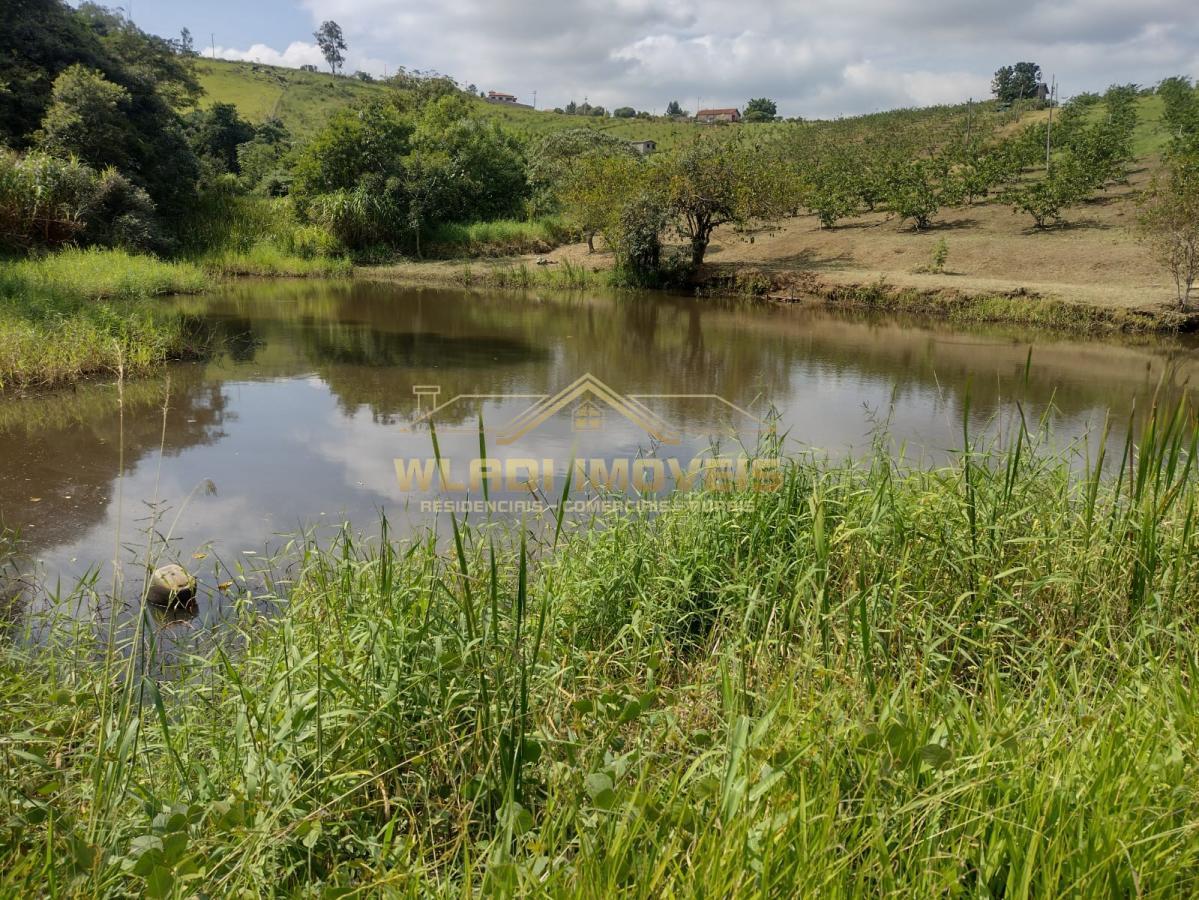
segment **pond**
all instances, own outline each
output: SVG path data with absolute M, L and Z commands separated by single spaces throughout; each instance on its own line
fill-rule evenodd
M 916 461 L 938 461 L 962 448 L 964 417 L 974 435 L 999 434 L 1022 414 L 1031 427 L 1044 416 L 1060 446 L 1093 444 L 1110 415 L 1117 450 L 1133 404 L 1144 410 L 1163 381 L 1173 394 L 1188 382 L 1196 364 L 1195 344 L 1183 339 L 1079 339 L 1000 328 L 963 329 L 935 323 L 847 314 L 811 306 L 783 306 L 655 294 L 470 292 L 365 282 L 241 282 L 208 296 L 174 300 L 217 332 L 223 351 L 210 360 L 172 366 L 160 376 L 123 385 L 92 383 L 67 392 L 0 401 L 0 525 L 19 532 L 23 552 L 48 581 L 73 579 L 117 559 L 145 560 L 150 531 L 157 534 L 155 555 L 227 571 L 272 551 L 289 535 L 309 527 L 323 533 L 347 520 L 368 531 L 385 512 L 395 533 L 423 527 L 439 514 L 427 501 L 451 492 L 420 479 L 434 453 L 430 421 L 450 480 L 464 483 L 457 497 L 479 499 L 469 491 L 469 460 L 484 455 L 535 463 L 534 471 L 498 472 L 489 498 L 558 499 L 574 460 L 602 460 L 610 468 L 668 456 L 684 461 L 751 442 L 772 424 L 790 452 L 864 453 L 884 434 L 890 450 Z M 414 464 L 406 488 L 397 472 L 397 459 Z M 522 473 L 533 475 L 534 489 L 508 482 Z

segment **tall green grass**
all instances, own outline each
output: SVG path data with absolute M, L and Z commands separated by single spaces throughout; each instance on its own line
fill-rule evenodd
M 882 454 L 859 463 L 795 460 L 777 492 L 746 495 L 740 507 L 605 519 L 602 528 L 522 531 L 453 522 L 440 537 L 395 543 L 384 526 L 371 542 L 346 530 L 330 548 L 300 540 L 264 570 L 265 585 L 219 562 L 201 576 L 207 590 L 227 581 L 237 604 L 233 622 L 201 656 L 161 652 L 176 628 L 146 613 L 124 644 L 102 622 L 107 603 L 95 579 L 76 591 L 86 616 L 0 656 L 0 788 L 7 826 L 0 834 L 0 885 L 5 893 L 205 895 L 324 894 L 610 896 L 1153 896 L 1193 894 L 1199 875 L 1199 634 L 1196 425 L 1183 408 L 1149 415 L 1134 448 L 1092 444 L 1087 462 L 1041 452 L 1023 430 L 1004 451 L 967 448 L 952 466 L 912 469 Z
M 430 255 L 445 257 L 498 257 L 547 252 L 578 237 L 577 231 L 559 219 L 548 217 L 534 220 L 498 220 L 465 224 L 449 223 L 436 226 L 425 240 Z
M 89 375 L 115 371 L 121 367 L 130 374 L 147 370 L 167 359 L 187 355 L 197 349 L 199 340 L 180 315 L 164 309 L 152 299 L 161 294 L 202 292 L 208 285 L 207 275 L 198 267 L 184 263 L 172 263 L 115 250 L 68 250 L 51 255 L 14 261 L 0 261 L 0 390 L 58 385 Z
M 289 198 L 268 198 L 244 194 L 228 186 L 218 185 L 203 195 L 186 227 L 183 241 L 185 256 L 217 276 L 334 277 L 348 275 L 352 267 L 341 246 L 329 231 L 319 226 L 300 222 Z

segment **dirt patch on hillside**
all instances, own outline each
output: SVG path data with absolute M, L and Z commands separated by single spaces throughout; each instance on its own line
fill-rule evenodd
M 774 226 L 748 231 L 721 228 L 715 233 L 700 280 L 701 290 L 756 281 L 754 293 L 781 294 L 806 292 L 826 299 L 845 298 L 867 286 L 881 287 L 892 294 L 923 295 L 940 299 L 929 307 L 944 306 L 944 299 L 1005 298 L 1033 303 L 1052 301 L 1064 307 L 1097 307 L 1129 314 L 1118 321 L 1146 323 L 1148 317 L 1158 319 L 1158 327 L 1191 327 L 1191 317 L 1176 316 L 1173 284 L 1136 237 L 1136 197 L 1150 177 L 1147 165 L 1138 164 L 1127 183 L 1111 187 L 1099 197 L 1064 211 L 1064 225 L 1042 230 L 1033 227 L 1030 217 L 994 200 L 942 210 L 929 230 L 918 232 L 889 213 L 870 214 L 843 221 L 831 229 L 822 228 L 814 216 L 801 216 Z M 408 263 L 372 270 L 370 276 L 464 284 L 463 272 L 479 274 L 524 266 L 545 271 L 570 265 L 597 272 L 612 267 L 612 256 L 601 247 L 590 254 L 585 244 L 573 244 L 541 255 L 502 259 Z M 949 250 L 943 273 L 932 272 L 934 247 L 943 239 Z
M 1067 210 L 1062 226 L 1041 230 L 1031 227 L 1031 218 L 995 201 L 942 210 L 931 229 L 919 233 L 889 214 L 879 213 L 844 221 L 831 229 L 822 229 L 815 217 L 799 217 L 776 227 L 742 235 L 723 228 L 715 237 L 707 259 L 713 269 L 753 266 L 767 272 L 811 272 L 828 284 L 861 284 L 883 278 L 893 285 L 924 290 L 948 289 L 966 294 L 1008 294 L 1017 292 L 1108 307 L 1157 309 L 1171 304 L 1174 290 L 1164 270 L 1151 258 L 1137 238 L 1135 196 L 1148 175 L 1140 168 L 1126 185 L 1114 187 L 1096 199 Z M 943 238 L 949 248 L 944 274 L 931 273 L 933 250 Z

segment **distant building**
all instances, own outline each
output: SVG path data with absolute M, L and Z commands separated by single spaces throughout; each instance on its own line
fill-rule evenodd
M 656 141 L 651 140 L 630 141 L 632 147 L 640 154 L 645 155 L 652 153 L 656 150 Z
M 733 123 L 741 121 L 741 115 L 738 109 L 734 108 L 720 108 L 718 109 L 704 109 L 700 110 L 696 113 L 695 120 L 699 123 L 705 124 L 720 123 Z
M 487 102 L 508 105 L 516 107 L 530 109 L 531 105 L 519 103 L 517 96 L 508 93 L 495 91 L 488 91 L 485 98 Z

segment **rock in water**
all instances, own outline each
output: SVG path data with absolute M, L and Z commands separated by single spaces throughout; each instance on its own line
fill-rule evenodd
M 149 602 L 167 608 L 188 606 L 195 601 L 196 579 L 178 564 L 170 564 L 157 569 L 152 573 L 147 595 Z

